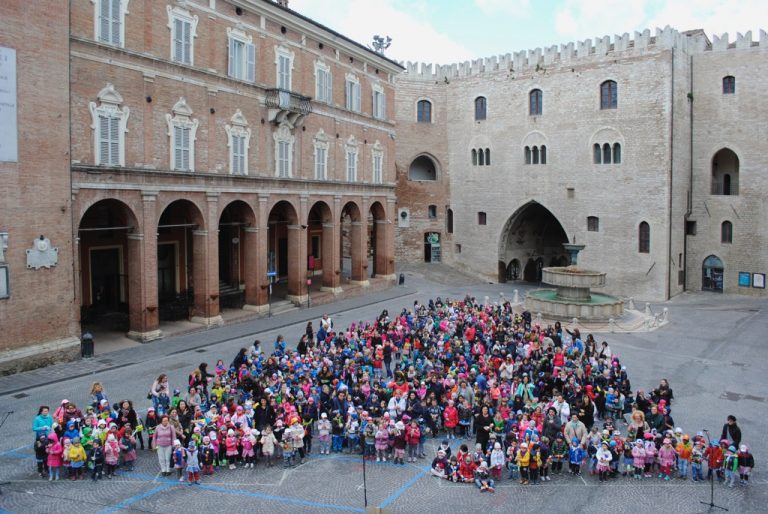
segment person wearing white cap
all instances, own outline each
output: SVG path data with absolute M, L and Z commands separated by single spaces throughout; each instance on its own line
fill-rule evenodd
M 318 440 L 320 448 L 320 454 L 329 454 L 330 446 L 330 440 L 332 427 L 331 423 L 328 419 L 327 413 L 323 412 L 320 416 L 320 419 L 317 424 L 318 436 Z

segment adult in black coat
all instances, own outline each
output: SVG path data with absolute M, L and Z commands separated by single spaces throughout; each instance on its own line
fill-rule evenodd
M 742 437 L 740 427 L 738 427 L 736 417 L 732 415 L 728 415 L 726 425 L 725 423 L 723 427 L 720 439 L 732 441 L 734 446 L 739 447 Z

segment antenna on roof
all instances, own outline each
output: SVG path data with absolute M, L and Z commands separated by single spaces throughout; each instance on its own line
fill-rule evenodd
M 392 38 L 388 36 L 384 36 L 374 35 L 373 40 L 372 46 L 375 52 L 383 55 L 385 50 L 391 46 Z

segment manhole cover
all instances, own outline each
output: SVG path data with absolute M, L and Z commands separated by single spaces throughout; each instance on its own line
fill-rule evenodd
M 29 396 L 27 393 L 18 393 L 14 395 L 12 395 L 12 397 L 17 399 L 21 399 L 25 398 Z

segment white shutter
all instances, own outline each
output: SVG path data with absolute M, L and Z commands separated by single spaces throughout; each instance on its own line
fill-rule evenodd
M 316 90 L 315 96 L 318 101 L 323 101 L 324 81 L 324 71 L 320 69 L 317 69 Z
M 103 115 L 99 115 L 99 146 L 97 150 L 98 154 L 98 164 L 103 165 L 109 164 L 109 118 Z
M 358 112 L 362 111 L 361 110 L 361 87 L 359 83 L 358 83 L 354 85 L 355 95 L 355 110 Z
M 109 117 L 109 140 L 110 148 L 109 165 L 120 165 L 119 152 L 119 143 L 120 145 L 119 136 L 121 118 L 117 117 Z
M 190 161 L 190 134 L 191 130 L 188 128 L 182 128 L 182 143 L 183 165 L 183 170 L 191 170 Z
M 184 58 L 183 49 L 183 21 L 175 17 L 174 22 L 173 39 L 174 43 L 173 52 L 173 59 L 177 62 L 183 62 L 183 56 Z
M 111 42 L 114 44 L 119 46 L 121 43 L 120 36 L 121 32 L 120 28 L 121 20 L 121 0 L 111 0 Z
M 99 0 L 99 32 L 98 37 L 99 41 L 108 42 L 110 41 L 110 4 L 111 0 Z
M 255 82 L 255 72 L 256 64 L 255 45 L 251 44 L 246 44 L 246 71 L 245 75 L 247 81 L 251 82 Z
M 325 74 L 326 79 L 325 83 L 326 89 L 325 94 L 325 98 L 328 103 L 332 103 L 332 77 L 330 71 L 326 71 Z
M 238 78 L 240 77 L 236 77 L 236 70 L 235 61 L 236 47 L 235 49 L 236 42 L 233 38 L 229 38 L 228 51 L 228 76 Z
M 352 82 L 348 81 L 346 81 L 346 107 L 348 110 L 352 110 L 353 104 L 354 106 L 352 99 Z
M 191 23 L 187 22 L 183 22 L 183 32 L 184 54 L 184 58 L 183 62 L 187 64 L 192 64 L 192 51 L 191 44 L 192 46 L 191 35 Z
M 183 129 L 179 126 L 174 126 L 173 131 L 173 139 L 174 161 L 172 165 L 172 169 L 181 169 L 183 157 L 182 152 L 182 135 Z

